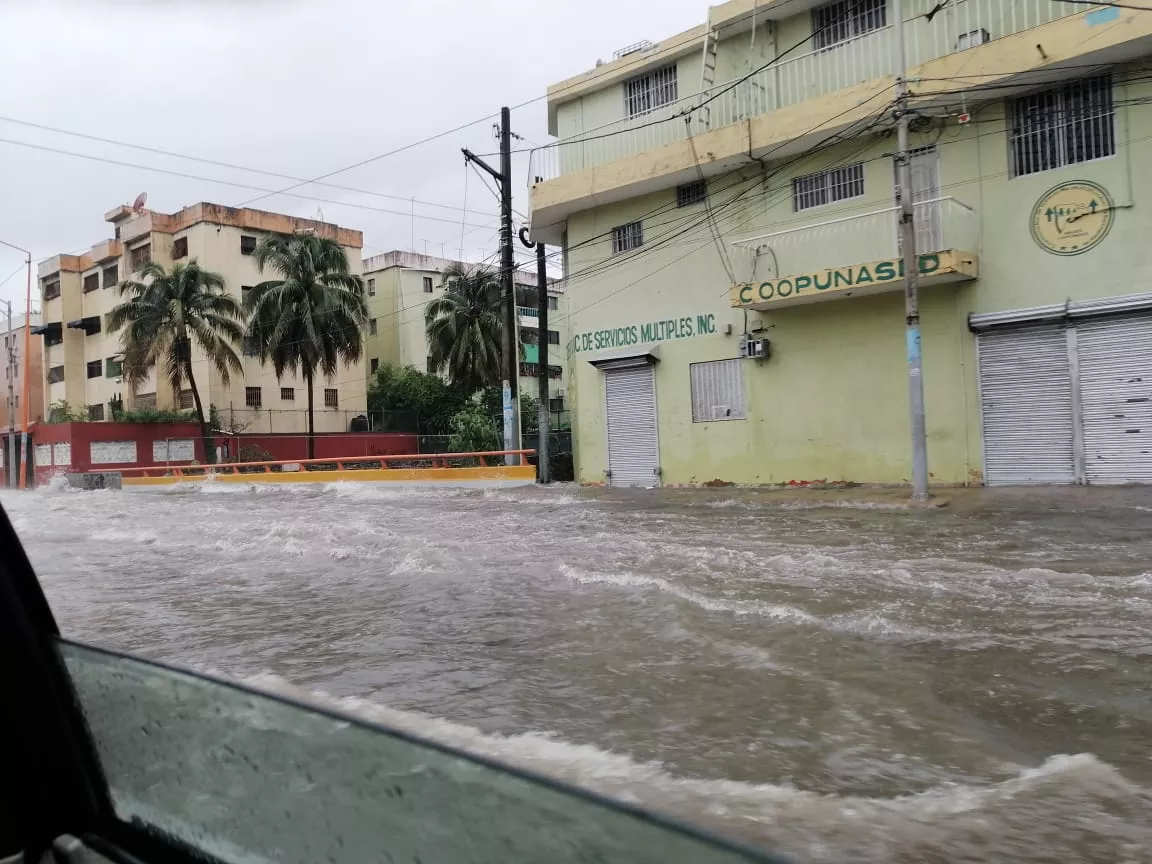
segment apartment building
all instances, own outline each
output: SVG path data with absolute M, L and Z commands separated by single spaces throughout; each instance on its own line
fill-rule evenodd
M 3 330 L 3 352 L 0 359 L 4 369 L 0 395 L 0 430 L 7 431 L 10 427 L 20 431 L 22 427 L 22 413 L 25 366 L 25 315 L 12 315 L 10 325 L 6 318 L 0 318 L 0 326 Z M 30 421 L 34 423 L 42 419 L 44 378 L 41 340 L 34 336 L 30 341 L 29 389 Z M 32 313 L 31 325 L 35 330 L 41 323 L 39 313 Z
M 45 410 L 66 403 L 73 412 L 82 411 L 93 421 L 111 420 L 117 411 L 151 408 L 190 410 L 194 405 L 190 388 L 176 394 L 156 372 L 134 390 L 123 382 L 121 334 L 107 328 L 107 314 L 122 301 L 118 286 L 151 260 L 169 268 L 173 263 L 194 261 L 223 277 L 228 292 L 239 302 L 249 287 L 277 276 L 259 271 L 253 254 L 262 235 L 272 232 L 312 231 L 337 240 L 345 249 L 353 272 L 360 273 L 362 233 L 332 224 L 250 209 L 200 203 L 171 214 L 120 206 L 104 215 L 115 234 L 81 255 L 58 255 L 39 264 L 43 324 L 37 330 L 43 337 L 46 373 L 44 394 Z M 234 431 L 290 433 L 306 431 L 306 394 L 302 377 L 289 375 L 280 379 L 245 345 L 236 346 L 243 364 L 242 374 L 231 376 L 227 386 L 193 340 L 193 371 L 204 406 L 215 406 L 223 425 Z M 348 432 L 351 419 L 366 412 L 365 365 L 364 360 L 340 371 L 333 379 L 315 380 L 316 432 Z
M 900 22 L 888 0 L 736 0 L 711 8 L 704 24 L 655 44 L 642 42 L 548 90 L 549 130 L 558 140 L 532 152 L 532 236 L 565 247 L 577 479 L 631 485 L 832 481 L 903 483 L 911 478 L 911 443 L 902 269 L 894 197 L 897 28 L 905 36 L 909 99 L 930 481 L 936 484 L 1152 482 L 1152 209 L 1152 175 L 1134 169 L 1152 158 L 1152 2 L 1088 6 L 1049 0 L 905 0 Z
M 369 378 L 382 363 L 431 371 L 425 324 L 425 311 L 428 303 L 443 294 L 443 272 L 450 267 L 472 268 L 476 265 L 410 252 L 397 250 L 365 259 L 363 266 L 370 320 L 366 346 Z M 539 346 L 541 337 L 538 315 L 536 268 L 517 271 L 514 276 L 517 304 L 517 337 L 521 345 L 519 391 L 537 396 L 539 388 Z M 553 412 L 567 412 L 566 402 L 568 321 L 564 292 L 560 283 L 553 283 L 548 290 L 549 319 L 546 337 L 550 346 L 548 367 L 550 407 Z

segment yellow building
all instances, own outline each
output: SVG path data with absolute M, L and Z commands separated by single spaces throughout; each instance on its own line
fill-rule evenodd
M 1103 483 L 1152 481 L 1152 219 L 1141 205 L 1152 197 L 1152 147 L 1151 2 L 1089 6 L 1045 0 L 906 0 L 900 22 L 888 0 L 736 0 L 711 8 L 705 24 L 655 44 L 641 43 L 548 90 L 549 130 L 559 140 L 532 153 L 532 237 L 565 249 L 577 479 L 623 485 L 837 481 L 903 483 L 911 477 L 911 443 L 902 277 L 894 189 L 897 27 L 904 28 L 911 91 L 913 201 L 921 278 L 922 334 L 930 480 L 934 483 Z
M 130 410 L 147 408 L 192 409 L 192 390 L 176 393 L 154 372 L 134 391 L 122 382 L 120 333 L 107 330 L 106 316 L 122 299 L 117 286 L 150 260 L 169 268 L 174 263 L 196 260 L 204 269 L 222 275 L 229 293 L 240 302 L 245 289 L 276 276 L 259 272 L 253 253 L 260 238 L 267 233 L 309 230 L 337 240 L 345 248 L 352 272 L 360 273 L 362 233 L 331 224 L 255 210 L 200 203 L 170 215 L 121 205 L 104 216 L 114 227 L 114 238 L 100 242 L 84 255 L 58 255 L 39 264 L 44 344 L 45 407 L 66 402 L 73 411 L 83 410 L 91 421 L 113 420 L 113 406 Z M 291 375 L 278 380 L 272 370 L 240 345 L 243 374 L 233 375 L 226 387 L 212 364 L 204 358 L 194 340 L 192 363 L 203 405 L 216 407 L 222 424 L 232 431 L 291 433 L 307 431 L 303 378 Z M 362 359 L 333 378 L 315 381 L 316 432 L 348 432 L 351 419 L 366 412 L 365 363 Z
M 431 371 L 425 324 L 425 310 L 428 303 L 443 294 L 442 275 L 448 267 L 470 268 L 476 265 L 410 252 L 397 250 L 365 259 L 363 266 L 370 320 L 366 344 L 369 377 L 381 365 L 412 366 L 423 371 Z M 516 289 L 518 338 L 523 346 L 519 385 L 521 393 L 538 396 L 540 374 L 538 348 L 540 336 L 537 302 L 537 277 L 533 268 L 516 270 L 514 280 Z M 567 312 L 562 285 L 554 284 L 549 287 L 549 318 L 547 338 L 550 344 L 549 371 L 550 410 L 554 412 L 566 412 L 567 353 L 564 347 L 568 341 Z

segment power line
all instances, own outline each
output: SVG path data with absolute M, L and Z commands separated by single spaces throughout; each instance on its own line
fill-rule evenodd
M 75 131 L 5 116 L 0 116 L 0 121 L 60 134 L 160 155 L 229 169 L 268 176 L 286 180 L 301 181 L 303 178 L 266 170 L 162 149 Z M 420 205 L 456 211 L 462 211 L 460 207 L 401 196 L 371 191 L 348 186 L 320 182 L 315 184 L 342 191 L 382 198 L 407 202 L 414 201 Z M 483 211 L 470 211 L 477 215 L 490 215 Z
M 1106 2 L 1106 0 L 1054 0 L 1054 2 L 1060 2 L 1099 7 L 1115 8 L 1139 11 L 1152 11 L 1152 8 L 1139 6 L 1118 2 Z
M 22 147 L 104 163 L 193 180 L 252 190 L 261 190 L 263 187 L 215 178 L 207 177 L 161 168 L 107 158 L 89 154 L 4 138 L 0 138 L 0 144 L 5 144 Z M 305 200 L 411 218 L 446 223 L 454 225 L 458 224 L 455 219 L 417 214 L 350 202 L 291 193 L 291 196 Z M 491 224 L 483 225 L 468 223 L 472 228 L 492 228 Z

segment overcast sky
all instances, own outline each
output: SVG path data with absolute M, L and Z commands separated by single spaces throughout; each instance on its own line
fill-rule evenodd
M 35 261 L 59 252 L 79 252 L 112 235 L 103 213 L 147 191 L 149 208 L 168 213 L 202 200 L 235 206 L 292 183 L 276 177 L 185 160 L 22 125 L 17 120 L 300 178 L 313 178 L 543 95 L 548 85 L 591 68 L 616 49 L 645 38 L 658 41 L 704 21 L 706 0 L 628 3 L 617 0 L 488 0 L 482 3 L 429 0 L 402 4 L 367 0 L 72 0 L 0 0 L 0 139 L 126 163 L 120 165 L 0 142 L 0 239 L 31 249 Z M 474 173 L 467 182 L 467 215 L 458 210 L 465 205 L 465 169 L 459 147 L 492 154 L 496 147 L 490 118 L 452 135 L 335 176 L 326 181 L 363 191 L 350 192 L 312 184 L 295 191 L 322 201 L 280 195 L 255 202 L 254 207 L 330 221 L 363 231 L 368 255 L 403 247 L 454 258 L 462 244 L 468 259 L 495 253 L 498 204 Z M 513 111 L 513 131 L 526 138 L 515 147 L 548 142 L 544 100 Z M 23 299 L 22 255 L 0 246 L 0 299 Z M 515 157 L 515 207 L 527 214 L 527 155 Z M 449 207 L 416 203 L 414 228 L 409 214 L 411 197 Z M 182 178 L 133 166 L 147 166 L 188 175 Z

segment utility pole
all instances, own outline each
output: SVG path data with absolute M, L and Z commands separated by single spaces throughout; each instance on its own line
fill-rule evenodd
M 12 306 L 11 301 L 7 301 L 7 326 L 5 344 L 7 356 L 7 433 L 5 447 L 7 484 L 7 488 L 14 488 L 17 482 L 16 471 L 15 450 L 16 445 L 14 427 L 15 403 L 14 389 L 15 381 L 15 348 L 12 327 Z
M 22 426 L 19 463 L 19 486 L 22 490 L 27 487 L 28 473 L 28 439 L 30 420 L 30 401 L 31 385 L 30 378 L 31 336 L 32 256 L 30 251 L 1 239 L 0 244 L 24 253 L 26 257 L 27 274 L 26 297 L 26 308 L 24 334 L 23 367 L 24 367 L 22 393 Z
M 468 149 L 461 149 L 466 160 L 473 162 L 495 178 L 499 187 L 501 208 L 500 239 L 501 265 L 500 271 L 502 300 L 504 307 L 504 323 L 502 338 L 502 349 L 504 364 L 502 387 L 504 431 L 504 450 L 521 450 L 521 434 L 518 399 L 519 352 L 515 337 L 517 316 L 515 300 L 512 213 L 510 108 L 504 106 L 501 110 L 500 137 L 500 170 L 494 169 Z M 520 457 L 509 454 L 505 457 L 508 465 L 518 464 Z
M 915 216 L 909 147 L 910 95 L 906 73 L 907 67 L 902 0 L 893 0 L 897 46 L 897 68 L 896 72 L 898 128 L 896 203 L 899 208 L 899 222 L 904 275 L 906 346 L 909 380 L 912 452 L 912 496 L 914 500 L 926 500 L 928 496 L 928 478 L 925 409 L 922 370 L 921 333 L 918 296 L 919 258 L 916 247 Z
M 537 278 L 538 352 L 539 377 L 538 382 L 538 414 L 537 479 L 540 484 L 551 484 L 549 455 L 550 439 L 550 403 L 548 365 L 549 367 L 548 317 L 549 309 L 548 302 L 545 245 L 541 243 L 532 244 L 527 238 L 527 230 L 522 228 L 520 234 L 521 243 L 531 248 L 534 244 L 537 258 Z

